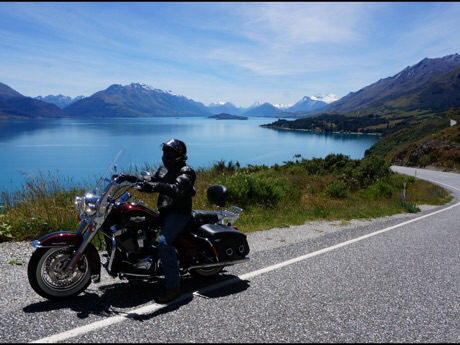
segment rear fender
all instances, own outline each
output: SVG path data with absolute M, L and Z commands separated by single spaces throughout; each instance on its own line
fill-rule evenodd
M 56 232 L 48 233 L 41 237 L 36 240 L 32 241 L 32 246 L 35 248 L 59 248 L 74 247 L 76 250 L 82 242 L 84 237 L 79 233 L 68 231 L 58 231 Z M 99 254 L 96 248 L 90 243 L 84 252 L 88 260 L 89 267 L 91 275 L 95 275 L 100 276 L 101 265 L 100 258 Z

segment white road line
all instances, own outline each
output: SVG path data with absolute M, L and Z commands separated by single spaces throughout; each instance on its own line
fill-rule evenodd
M 433 183 L 438 184 L 460 191 L 460 188 L 455 187 L 448 184 L 443 183 L 429 178 L 417 176 L 416 175 L 413 171 L 407 172 L 399 171 L 395 171 L 395 172 L 411 176 L 412 175 L 414 175 L 414 177 L 428 181 Z
M 173 302 L 176 303 L 186 300 L 193 296 L 198 296 L 213 291 L 241 280 L 246 280 L 257 276 L 307 259 L 351 244 L 371 237 L 406 225 L 435 215 L 447 211 L 460 205 L 460 202 L 437 211 L 412 219 L 360 237 L 340 243 L 330 247 L 326 248 L 277 264 L 268 267 L 244 274 L 234 278 L 206 287 L 195 292 L 182 295 Z M 119 315 L 111 317 L 83 326 L 34 341 L 31 343 L 52 343 L 62 341 L 74 337 L 102 328 L 118 323 L 126 319 L 135 317 L 141 315 L 152 313 L 166 307 L 166 305 L 162 305 L 155 303 L 130 311 L 125 315 Z

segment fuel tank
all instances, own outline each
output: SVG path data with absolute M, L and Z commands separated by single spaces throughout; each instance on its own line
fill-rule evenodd
M 118 209 L 120 220 L 122 226 L 128 228 L 154 228 L 160 226 L 160 217 L 159 212 L 154 211 L 142 205 L 132 202 L 127 202 L 118 206 Z

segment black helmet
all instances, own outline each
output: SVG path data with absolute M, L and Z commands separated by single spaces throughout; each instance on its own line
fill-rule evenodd
M 185 144 L 183 141 L 176 139 L 170 139 L 170 140 L 162 144 L 163 155 L 162 160 L 167 169 L 175 168 L 179 166 L 184 164 L 184 163 L 187 158 L 187 149 Z

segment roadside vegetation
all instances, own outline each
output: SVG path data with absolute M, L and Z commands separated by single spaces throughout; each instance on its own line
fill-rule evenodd
M 225 184 L 229 192 L 229 205 L 241 206 L 244 210 L 236 225 L 245 232 L 305 223 L 310 220 L 347 220 L 355 218 L 371 218 L 390 215 L 403 212 L 417 212 L 420 204 L 440 205 L 449 201 L 451 197 L 445 190 L 433 184 L 390 172 L 388 163 L 379 158 L 371 157 L 360 160 L 353 160 L 341 154 L 331 154 L 324 158 L 317 158 L 306 160 L 297 155 L 294 160 L 286 162 L 282 165 L 241 167 L 237 162 L 216 162 L 210 169 L 197 169 L 196 194 L 193 203 L 193 209 L 213 209 L 206 199 L 206 189 L 213 184 Z M 84 194 L 85 189 L 82 185 L 66 189 L 61 179 L 49 175 L 26 182 L 22 191 L 14 194 L 2 193 L 1 197 L 3 206 L 0 216 L 0 241 L 12 241 L 29 240 L 43 233 L 63 229 L 74 229 L 77 223 L 77 216 L 73 202 L 75 196 Z M 141 202 L 152 208 L 156 207 L 157 194 L 145 194 L 132 189 L 133 196 Z M 135 173 L 145 169 L 136 169 Z
M 365 157 L 383 157 L 386 162 L 403 166 L 436 168 L 449 171 L 460 171 L 460 107 L 453 107 L 443 112 L 436 112 L 429 110 L 414 109 L 410 110 L 401 110 L 383 107 L 368 108 L 365 113 L 354 112 L 346 115 L 336 114 L 325 114 L 293 120 L 280 119 L 270 124 L 261 126 L 276 129 L 306 131 L 322 133 L 351 133 L 376 134 L 380 136 L 379 140 L 365 152 Z M 451 126 L 451 120 L 458 122 L 455 126 Z
M 432 167 L 452 171 L 460 171 L 460 108 L 453 108 L 441 115 L 425 117 L 415 120 L 408 126 L 385 136 L 365 153 L 367 155 L 380 156 L 384 157 L 386 161 L 400 165 L 416 167 Z M 450 120 L 458 121 L 455 126 L 450 126 Z

